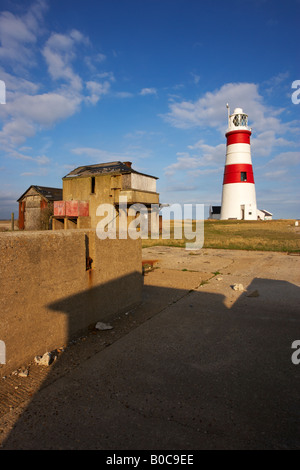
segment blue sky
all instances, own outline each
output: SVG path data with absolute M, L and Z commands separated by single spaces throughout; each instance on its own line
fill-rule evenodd
M 300 122 L 299 115 L 300 105 L 292 102 L 292 82 L 300 80 L 299 59 L 299 30 L 300 2 L 296 0 L 209 1 L 193 0 L 54 0 L 22 1 L 0 0 L 0 79 L 6 84 L 6 104 L 0 104 L 0 218 L 9 218 L 12 211 L 18 214 L 16 199 L 31 185 L 62 187 L 62 177 L 77 166 L 118 160 L 132 161 L 134 169 L 158 177 L 157 189 L 162 203 L 206 204 L 206 216 L 210 204 L 221 204 L 222 183 L 225 158 L 225 133 L 227 125 L 227 101 L 232 109 L 241 106 L 249 116 L 249 124 L 252 128 L 251 149 L 258 208 L 270 210 L 276 218 L 299 218 Z

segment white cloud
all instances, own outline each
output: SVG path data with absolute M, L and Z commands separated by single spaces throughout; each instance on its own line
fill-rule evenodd
M 226 148 L 225 143 L 214 146 L 207 145 L 201 140 L 193 145 L 189 145 L 187 149 L 194 151 L 192 155 L 190 152 L 178 152 L 176 162 L 165 168 L 165 174 L 168 176 L 172 176 L 177 172 L 183 172 L 185 171 L 192 176 L 207 174 L 219 171 L 220 165 L 221 164 L 225 163 L 225 158 Z
M 106 59 L 106 55 L 105 55 L 101 53 L 98 53 L 93 56 L 85 56 L 84 60 L 86 64 L 90 71 L 94 73 L 97 72 L 97 65 L 103 63 Z
M 7 90 L 6 105 L 0 107 L 0 116 L 4 122 L 0 135 L 2 146 L 6 151 L 23 143 L 27 138 L 32 137 L 42 128 L 52 126 L 79 111 L 82 103 L 96 104 L 102 96 L 109 92 L 111 82 L 115 80 L 111 72 L 97 73 L 97 80 L 91 80 L 84 84 L 82 77 L 75 69 L 76 60 L 82 51 L 82 46 L 90 46 L 90 40 L 78 30 L 74 29 L 65 34 L 57 33 L 51 33 L 45 43 L 40 46 L 44 58 L 48 67 L 48 72 L 55 83 L 55 89 L 44 93 L 39 93 L 41 86 L 16 74 L 9 73 L 1 67 L 1 79 L 5 81 Z M 27 14 L 21 17 L 5 12 L 0 15 L 0 26 L 4 26 L 0 33 L 1 46 L 0 50 L 0 58 L 2 53 L 3 61 L 10 52 L 10 46 L 15 48 L 14 63 L 25 65 L 23 59 L 19 55 L 19 50 L 26 55 L 26 67 L 34 58 L 35 49 L 29 48 L 32 55 L 30 62 L 26 51 L 22 51 L 22 44 L 26 46 L 35 44 L 45 8 L 45 2 L 37 1 L 29 10 Z M 99 63 L 104 60 L 104 56 L 96 53 L 95 60 Z
M 59 121 L 69 117 L 79 110 L 83 98 L 79 95 L 74 93 L 69 95 L 61 92 L 50 92 L 48 93 L 31 95 L 19 93 L 11 93 L 11 99 L 7 101 L 6 105 L 1 107 L 1 113 L 4 123 L 0 135 L 0 141 L 3 149 L 7 151 L 24 143 L 26 139 L 32 137 L 42 128 L 53 126 Z
M 38 155 L 35 159 L 38 164 L 41 165 L 46 165 L 50 163 L 51 161 L 47 156 L 43 155 L 39 156 Z
M 6 101 L 8 102 L 12 99 L 14 99 L 17 95 L 21 95 L 25 93 L 34 94 L 38 92 L 39 88 L 39 84 L 33 82 L 24 78 L 13 75 L 7 72 L 0 66 L 0 74 L 1 80 L 5 81 L 6 89 Z M 4 110 L 2 109 L 6 107 L 0 106 L 0 110 Z
M 192 150 L 197 150 L 201 152 L 201 157 L 200 162 L 202 166 L 209 164 L 217 164 L 225 161 L 226 147 L 225 143 L 220 144 L 213 146 L 206 144 L 201 140 L 195 144 L 187 147 Z
M 34 126 L 25 119 L 21 117 L 9 121 L 5 124 L 0 132 L 0 141 L 3 147 L 8 147 L 17 145 L 21 145 L 27 138 L 34 136 L 35 132 Z
M 90 96 L 86 97 L 86 101 L 92 104 L 96 104 L 102 96 L 103 96 L 109 93 L 110 87 L 110 83 L 107 81 L 103 81 L 105 82 L 101 83 L 94 81 L 89 81 L 87 82 L 86 83 L 86 87 L 90 93 Z
M 266 130 L 254 136 L 251 140 L 251 152 L 255 157 L 259 156 L 266 157 L 270 156 L 271 152 L 273 151 L 274 147 L 285 146 L 291 147 L 296 144 L 281 137 L 276 137 L 276 132 L 273 130 Z
M 270 95 L 271 94 L 278 89 L 279 85 L 280 86 L 289 78 L 290 74 L 289 72 L 282 72 L 274 76 L 262 83 L 262 85 L 267 88 L 265 88 L 266 93 Z M 290 82 L 289 85 L 290 87 Z
M 34 95 L 24 95 L 18 98 L 13 102 L 6 105 L 8 113 L 17 119 L 23 118 L 34 124 L 45 126 L 51 126 L 59 120 L 64 119 L 75 113 L 79 106 L 81 101 L 80 97 L 75 95 L 65 96 L 62 94 L 49 92 L 44 94 Z
M 196 83 L 196 86 L 199 82 L 201 78 L 201 76 L 196 74 L 192 72 L 191 75 L 193 77 L 193 81 L 195 85 Z
M 198 168 L 200 164 L 199 159 L 198 157 L 193 157 L 192 155 L 191 157 L 189 153 L 185 153 L 179 152 L 181 153 L 177 153 L 177 161 L 174 163 L 170 165 L 165 169 L 165 173 L 167 176 L 171 176 L 175 174 L 175 172 L 179 171 L 181 172 L 187 170 L 192 170 Z
M 298 151 L 290 151 L 286 152 L 283 152 L 279 154 L 274 158 L 268 162 L 268 165 L 282 165 L 287 168 L 291 166 L 300 165 L 300 152 Z
M 96 74 L 96 78 L 101 79 L 106 79 L 110 81 L 111 82 L 115 82 L 115 78 L 113 72 L 101 72 L 103 73 L 98 73 Z
M 229 103 L 232 112 L 235 107 L 241 107 L 249 116 L 250 126 L 256 130 L 263 130 L 267 129 L 275 132 L 282 133 L 286 131 L 287 127 L 283 125 L 278 116 L 282 110 L 274 110 L 264 104 L 263 99 L 258 90 L 258 85 L 251 83 L 228 83 L 213 92 L 207 92 L 195 102 L 189 101 L 173 102 L 169 104 L 170 112 L 162 116 L 162 117 L 173 126 L 184 129 L 201 126 L 202 127 L 216 129 L 223 133 L 226 129 L 226 123 L 227 116 L 226 103 Z
M 288 170 L 286 169 L 281 169 L 283 170 L 278 170 L 266 172 L 264 175 L 264 177 L 272 180 L 277 179 L 283 180 L 282 179 L 286 174 L 287 176 Z
M 43 168 L 35 171 L 22 172 L 20 176 L 24 177 L 41 176 L 47 176 L 48 172 L 49 173 L 47 169 Z
M 16 150 L 12 148 L 11 148 L 7 150 L 7 154 L 12 158 L 16 159 L 30 162 L 35 164 L 41 167 L 49 165 L 51 161 L 46 155 L 41 155 L 35 156 L 27 155 Z
M 0 57 L 2 60 L 6 60 L 12 63 L 16 62 L 27 67 L 34 64 L 33 57 L 34 57 L 32 47 L 37 43 L 37 37 L 41 32 L 41 24 L 43 19 L 43 15 L 47 7 L 46 2 L 41 0 L 35 2 L 28 10 L 26 14 L 17 16 L 12 13 L 7 11 L 1 12 L 0 17 Z
M 150 94 L 154 95 L 157 94 L 157 90 L 154 88 L 144 88 L 140 91 L 140 95 L 144 96 L 147 95 L 152 95 Z
M 73 70 L 72 63 L 76 56 L 76 46 L 83 44 L 88 45 L 89 41 L 82 33 L 76 30 L 72 30 L 69 34 L 52 33 L 45 45 L 42 52 L 48 66 L 48 70 L 51 76 L 55 80 L 66 80 L 74 91 L 81 91 L 82 87 L 82 78 Z

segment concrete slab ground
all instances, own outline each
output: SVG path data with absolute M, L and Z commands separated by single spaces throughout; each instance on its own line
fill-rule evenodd
M 193 253 L 180 248 L 153 247 L 143 250 L 143 257 L 152 270 L 145 270 L 143 302 L 138 308 L 110 321 L 114 329 L 103 331 L 92 331 L 64 350 L 50 367 L 42 367 L 34 364 L 24 365 L 30 373 L 26 378 L 13 374 L 0 382 L 0 443 L 2 449 L 67 449 L 152 450 L 251 449 L 300 449 L 300 400 L 299 389 L 300 365 L 292 363 L 292 343 L 300 338 L 300 257 L 278 253 L 214 250 L 204 249 Z M 234 284 L 241 284 L 244 290 L 234 290 Z

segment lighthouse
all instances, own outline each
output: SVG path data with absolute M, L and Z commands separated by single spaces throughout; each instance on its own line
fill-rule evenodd
M 228 128 L 225 135 L 227 140 L 226 153 L 226 159 L 224 172 L 222 196 L 221 211 L 220 220 L 234 219 L 243 220 L 257 220 L 257 210 L 255 188 L 252 164 L 251 158 L 250 143 L 251 130 L 248 126 L 248 115 L 243 112 L 243 108 L 235 108 L 233 114 L 231 114 L 227 103 L 228 115 Z

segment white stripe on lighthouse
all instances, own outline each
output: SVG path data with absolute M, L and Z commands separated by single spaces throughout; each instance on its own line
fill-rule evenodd
M 227 147 L 226 158 L 226 164 L 240 164 L 238 163 L 252 164 L 251 160 L 250 145 L 248 144 L 241 143 L 237 144 L 233 144 Z

